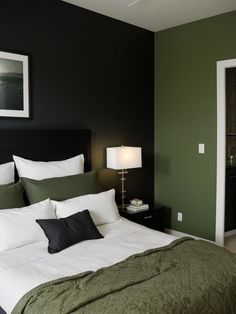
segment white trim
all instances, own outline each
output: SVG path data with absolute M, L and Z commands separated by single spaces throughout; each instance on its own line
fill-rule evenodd
M 212 241 L 202 238 L 189 234 L 185 233 L 170 229 L 166 228 L 165 227 L 165 232 L 168 234 L 173 235 L 179 237 L 191 237 L 195 239 L 196 240 L 202 240 L 210 242 L 216 244 L 214 243 L 216 242 Z
M 224 233 L 224 236 L 225 238 L 228 237 L 235 235 L 236 235 L 236 229 L 232 230 L 231 230 Z
M 224 244 L 224 234 L 225 212 L 225 169 L 226 131 L 226 111 L 225 88 L 225 72 L 226 68 L 236 67 L 236 59 L 217 61 L 217 158 L 216 181 L 216 217 L 215 236 L 215 240 L 217 244 L 223 246 Z

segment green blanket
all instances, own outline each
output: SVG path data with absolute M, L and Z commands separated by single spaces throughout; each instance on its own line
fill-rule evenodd
M 70 277 L 64 278 L 43 284 L 35 288 L 22 297 L 13 310 L 12 314 L 64 314 L 68 313 L 91 314 L 137 314 L 141 313 L 166 314 L 211 314 L 236 314 L 236 255 L 217 246 L 204 241 L 198 241 L 187 238 L 181 238 L 162 248 L 149 250 L 143 253 L 134 255 L 121 262 L 94 272 L 87 272 Z

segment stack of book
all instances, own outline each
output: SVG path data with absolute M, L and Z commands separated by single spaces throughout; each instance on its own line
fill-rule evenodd
M 127 206 L 127 211 L 133 213 L 144 211 L 148 210 L 149 209 L 149 205 L 147 204 L 142 203 L 141 205 L 133 205 L 131 204 Z

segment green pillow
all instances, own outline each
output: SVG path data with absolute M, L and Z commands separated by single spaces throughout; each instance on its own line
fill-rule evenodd
M 27 178 L 21 178 L 21 181 L 25 189 L 27 196 L 29 200 L 30 204 L 36 203 L 49 198 L 53 200 L 60 201 L 79 196 L 87 194 L 93 194 L 101 192 L 101 188 L 99 183 L 98 172 L 96 171 L 92 171 L 86 173 L 75 175 L 63 177 L 50 178 L 41 180 L 35 180 Z
M 0 209 L 4 209 L 15 208 L 23 207 L 25 206 L 24 197 L 24 190 L 21 184 L 19 183 L 14 184 L 0 185 Z

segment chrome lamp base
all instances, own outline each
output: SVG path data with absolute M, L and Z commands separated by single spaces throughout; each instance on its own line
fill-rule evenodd
M 119 205 L 119 208 L 124 209 L 127 207 L 127 204 L 125 204 L 125 199 L 126 197 L 125 192 L 126 194 L 125 185 L 125 179 L 126 181 L 125 174 L 129 173 L 128 172 L 128 171 L 124 169 L 117 173 L 121 175 L 121 192 L 120 190 L 121 196 L 121 205 Z

